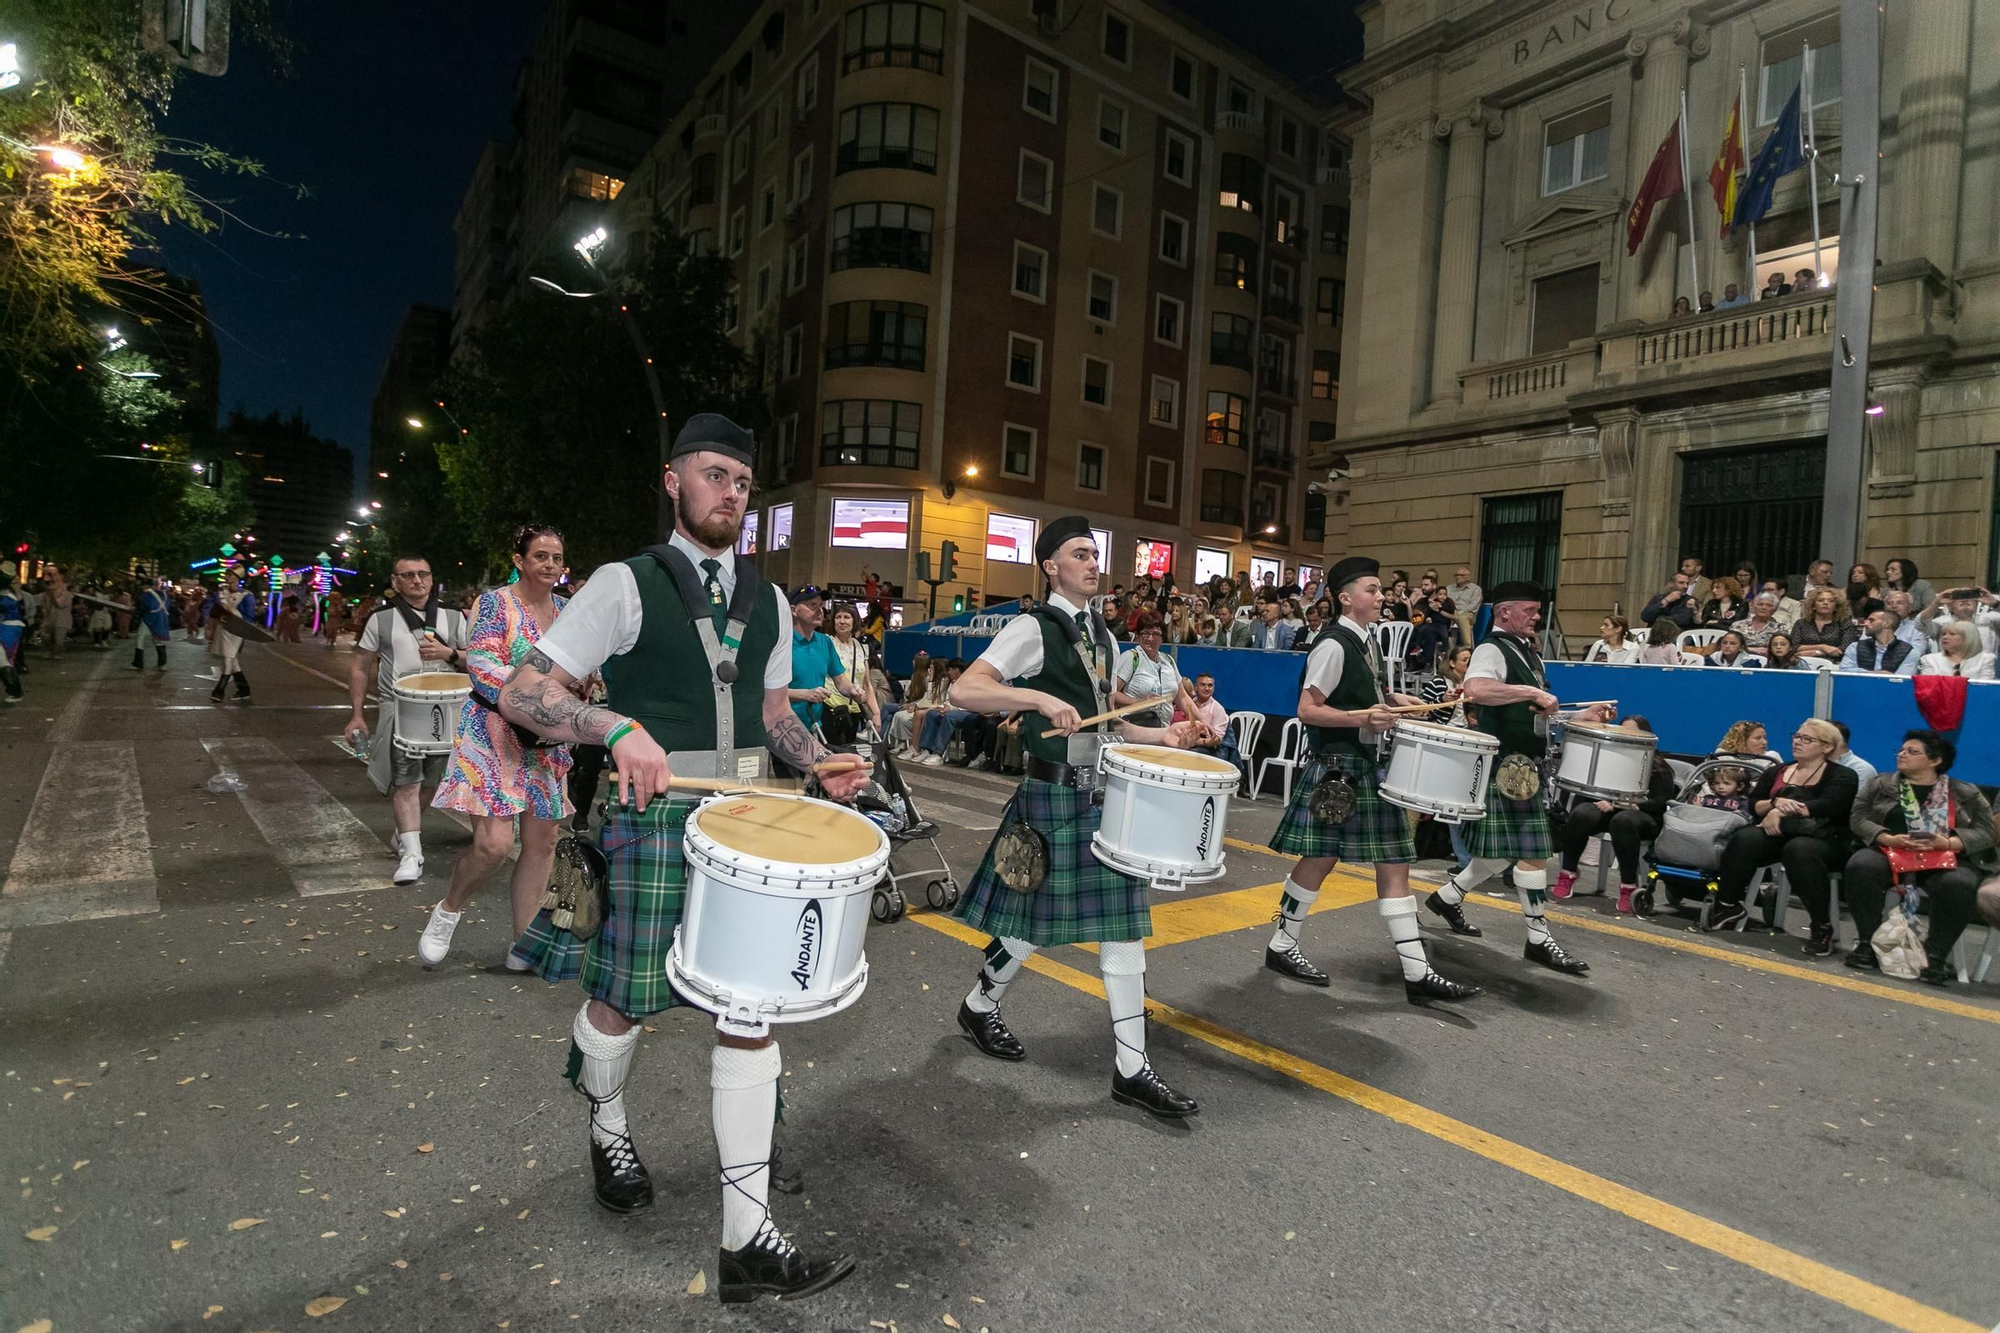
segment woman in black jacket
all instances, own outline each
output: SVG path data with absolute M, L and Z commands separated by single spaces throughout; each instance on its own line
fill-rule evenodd
M 1653 756 L 1646 797 L 1635 804 L 1578 799 L 1569 810 L 1562 830 L 1562 866 L 1551 892 L 1559 900 L 1572 896 L 1582 853 L 1591 836 L 1609 833 L 1618 865 L 1620 881 L 1617 910 L 1630 915 L 1637 886 L 1641 844 L 1660 833 L 1665 807 L 1677 795 L 1677 783 L 1670 767 L 1655 752 Z M 1651 734 L 1652 728 L 1645 717 L 1634 715 L 1621 720 L 1619 726 Z
M 1831 874 L 1848 856 L 1850 814 L 1858 791 L 1858 775 L 1833 760 L 1842 743 L 1838 729 L 1823 719 L 1806 719 L 1792 736 L 1794 759 L 1789 765 L 1773 765 L 1764 769 L 1751 793 L 1751 817 L 1758 822 L 1736 830 L 1725 846 L 1720 860 L 1718 900 L 1706 928 L 1712 931 L 1734 928 L 1745 916 L 1744 898 L 1749 883 L 1759 869 L 1782 862 L 1790 887 L 1807 906 L 1815 934 L 1831 930 Z

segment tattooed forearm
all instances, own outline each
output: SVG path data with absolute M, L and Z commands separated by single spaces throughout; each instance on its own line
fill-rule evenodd
M 600 745 L 622 718 L 606 708 L 581 702 L 558 680 L 543 673 L 554 665 L 538 651 L 519 668 L 502 689 L 499 700 L 500 711 L 509 720 L 547 739 Z
M 766 722 L 767 746 L 771 752 L 793 768 L 802 771 L 810 768 L 825 756 L 825 752 L 818 744 L 792 711 L 787 706 L 780 717 L 768 718 Z

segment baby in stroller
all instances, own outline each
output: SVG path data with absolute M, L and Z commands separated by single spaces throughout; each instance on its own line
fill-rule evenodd
M 1664 891 L 1670 906 L 1679 909 L 1685 901 L 1698 898 L 1704 920 L 1719 888 L 1718 876 L 1723 848 L 1733 833 L 1751 822 L 1749 792 L 1753 783 L 1752 768 L 1769 761 L 1742 755 L 1724 755 L 1711 758 L 1696 766 L 1681 786 L 1678 796 L 1667 805 L 1653 850 L 1653 864 L 1644 887 L 1634 899 L 1637 914 L 1650 917 L 1656 910 L 1655 890 Z

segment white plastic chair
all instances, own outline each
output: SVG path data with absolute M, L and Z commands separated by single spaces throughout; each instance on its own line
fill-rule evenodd
M 1717 643 L 1729 631 L 1717 628 L 1697 628 L 1683 631 L 1677 636 L 1676 644 L 1684 652 L 1707 649 Z
M 1971 949 L 1970 934 L 1971 929 L 1968 925 L 1966 933 L 1962 934 L 1954 950 L 1953 960 L 1960 984 L 1984 983 L 1996 956 L 2000 956 L 2000 930 L 1988 925 L 1983 949 L 1975 960 Z
M 1251 782 L 1252 776 L 1251 766 L 1253 754 L 1266 717 L 1260 712 L 1245 710 L 1229 714 L 1228 722 L 1235 735 L 1238 765 L 1243 771 L 1243 779 L 1246 784 Z M 1253 800 L 1257 797 L 1254 787 L 1248 798 Z
M 1833 671 L 1836 667 L 1836 662 L 1822 657 L 1800 657 L 1800 663 L 1808 669 L 1819 671 Z
M 1305 746 L 1305 728 L 1298 718 L 1288 718 L 1284 724 L 1277 753 L 1259 763 L 1252 791 L 1253 797 L 1261 791 L 1264 779 L 1270 768 L 1277 765 L 1283 772 L 1283 800 L 1289 804 L 1291 782 L 1296 771 L 1303 762 Z
M 1406 621 L 1379 621 L 1371 628 L 1385 663 L 1387 678 L 1386 687 L 1390 692 L 1406 693 L 1406 657 L 1415 625 Z
M 1699 654 L 1683 650 L 1680 654 L 1680 664 L 1684 666 L 1703 666 L 1708 664 L 1708 658 Z

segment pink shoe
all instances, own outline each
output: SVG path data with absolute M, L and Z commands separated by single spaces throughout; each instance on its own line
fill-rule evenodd
M 1559 873 L 1555 882 L 1551 889 L 1551 896 L 1556 899 L 1570 899 L 1578 876 L 1573 872 L 1565 870 Z
M 1633 903 L 1636 886 L 1631 884 L 1620 884 L 1616 907 L 1617 912 L 1623 914 L 1633 914 L 1635 909 Z

